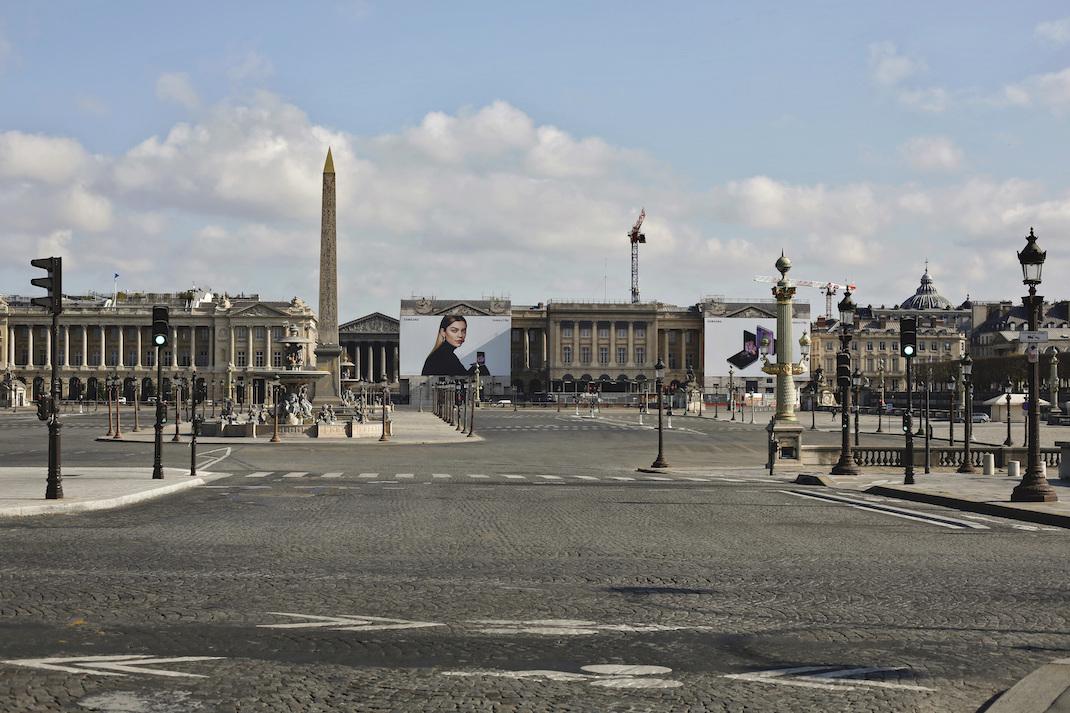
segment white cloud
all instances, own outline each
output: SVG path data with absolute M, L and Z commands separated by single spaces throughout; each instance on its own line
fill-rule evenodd
M 163 101 L 177 104 L 187 109 L 196 109 L 200 104 L 200 99 L 188 75 L 184 73 L 164 73 L 158 78 L 156 84 L 156 96 Z
M 871 77 L 876 84 L 887 87 L 898 85 L 904 80 L 914 75 L 924 71 L 927 67 L 924 61 L 899 54 L 896 44 L 886 41 L 869 45 L 869 62 Z
M 10 131 L 0 133 L 0 179 L 25 179 L 55 185 L 67 182 L 84 171 L 91 158 L 78 142 L 73 139 Z
M 950 102 L 950 96 L 946 89 L 936 87 L 920 89 L 905 89 L 900 91 L 897 96 L 900 103 L 909 108 L 928 113 L 941 113 L 948 109 Z
M 250 50 L 231 64 L 227 71 L 228 77 L 233 81 L 261 80 L 271 76 L 274 72 L 273 63 L 266 57 L 254 51 Z
M 1017 83 L 1004 86 L 1000 103 L 1019 106 L 1026 106 L 1037 105 L 1049 108 L 1056 112 L 1061 113 L 1070 107 L 1070 67 L 1057 72 L 1035 75 Z
M 1070 41 L 1070 18 L 1063 18 L 1057 20 L 1041 22 L 1037 24 L 1034 30 L 1034 35 L 1039 39 L 1047 43 L 1054 45 L 1063 45 Z
M 900 146 L 900 153 L 910 166 L 919 171 L 955 171 L 962 165 L 963 157 L 962 151 L 948 137 L 934 136 L 923 136 L 912 138 Z

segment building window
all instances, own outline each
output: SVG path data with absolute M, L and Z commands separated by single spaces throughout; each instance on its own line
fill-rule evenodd
M 266 339 L 266 328 L 262 326 L 258 326 L 254 328 L 254 333 L 255 339 L 262 341 Z
M 282 353 L 279 351 L 274 351 L 272 357 L 272 366 L 276 368 L 282 368 Z
M 236 330 L 236 336 L 238 341 L 246 342 L 248 341 L 249 331 L 248 327 L 240 326 L 235 328 Z
M 617 364 L 621 365 L 625 365 L 627 362 L 627 351 L 626 347 L 617 347 L 616 351 L 617 355 Z
M 866 363 L 866 372 L 873 372 L 875 369 L 875 363 L 873 358 L 867 358 Z
M 571 346 L 564 346 L 562 349 L 562 359 L 564 364 L 572 364 L 572 355 L 573 355 Z
M 603 365 L 607 365 L 609 362 L 609 351 L 608 347 L 599 347 L 599 364 Z
M 519 343 L 521 340 L 521 334 L 522 330 L 518 329 L 514 329 L 512 332 L 512 341 L 515 343 Z
M 920 352 L 922 352 L 926 350 L 926 343 L 923 341 L 919 341 L 917 345 L 919 353 Z
M 179 366 L 189 367 L 191 365 L 191 361 L 190 354 L 187 352 L 179 354 Z
M 591 364 L 591 348 L 588 346 L 581 346 L 580 350 L 580 354 L 581 364 Z
M 588 338 L 591 336 L 591 329 L 590 325 L 584 325 L 586 326 L 581 326 L 580 331 L 580 336 Z
M 634 328 L 635 338 L 645 338 L 646 332 L 645 325 L 636 325 Z
M 950 342 L 945 342 L 944 345 L 944 350 L 948 352 L 952 351 L 951 350 L 951 346 L 952 346 Z
M 601 339 L 609 339 L 609 326 L 600 326 L 598 329 L 598 337 Z
M 172 358 L 172 351 L 168 350 L 163 352 L 164 365 L 171 364 Z
M 685 368 L 694 368 L 694 354 L 690 353 L 685 354 Z
M 883 341 L 882 341 L 880 342 L 879 343 L 879 350 L 882 351 L 886 351 L 887 343 Z
M 829 357 L 825 358 L 824 374 L 832 374 L 834 366 L 833 358 Z
M 209 354 L 207 350 L 202 350 L 198 353 L 196 365 L 199 366 L 209 366 Z
M 825 341 L 824 344 L 824 351 L 829 352 L 833 351 L 833 342 L 831 341 Z
M 690 345 L 693 341 L 693 332 L 690 330 L 686 330 L 684 333 L 684 338 L 685 344 Z
M 677 369 L 677 356 L 676 352 L 670 352 L 668 356 L 669 356 L 668 361 L 668 369 Z
M 873 352 L 873 342 L 871 341 L 867 341 L 866 346 L 866 350 L 871 352 L 872 350 Z
M 635 360 L 637 365 L 645 365 L 645 347 L 635 347 Z
M 260 350 L 255 352 L 254 361 L 254 367 L 264 367 L 264 352 Z
M 242 350 L 237 350 L 236 354 L 236 358 L 235 362 L 237 367 L 247 367 L 247 360 L 246 351 Z
M 668 343 L 675 345 L 677 341 L 677 330 L 667 330 L 668 337 Z
M 277 327 L 272 327 L 272 338 L 275 340 L 281 340 L 284 336 L 284 331 L 283 327 L 275 326 Z
M 895 352 L 899 352 L 899 342 L 892 342 L 891 350 Z
M 851 344 L 851 349 L 854 351 L 858 351 L 858 342 L 856 341 L 852 341 Z
M 618 326 L 617 331 L 617 339 L 627 339 L 628 334 L 626 326 Z
M 144 357 L 144 362 L 145 366 L 151 367 L 155 366 L 155 350 L 150 350 L 145 353 Z
M 573 329 L 572 325 L 563 325 L 562 328 L 562 337 L 570 339 L 573 338 Z
M 900 369 L 900 361 L 898 357 L 892 357 L 892 371 L 897 373 Z

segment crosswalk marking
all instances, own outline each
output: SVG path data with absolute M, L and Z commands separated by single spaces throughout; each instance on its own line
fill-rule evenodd
M 394 476 L 398 479 L 413 479 L 415 474 L 410 473 L 399 473 Z
M 321 478 L 338 478 L 342 477 L 343 473 L 341 472 L 330 472 L 322 474 Z
M 647 476 L 643 478 L 643 480 L 658 481 L 666 481 L 673 480 L 670 478 L 655 476 Z
M 521 475 L 508 474 L 504 474 L 501 476 L 507 479 L 526 479 L 525 476 Z
M 552 475 L 537 475 L 536 477 L 548 480 L 561 480 L 562 478 L 558 476 Z
M 367 479 L 371 479 L 380 477 L 378 473 L 360 473 L 357 478 Z
M 467 477 L 475 479 L 485 479 L 489 478 L 489 476 L 482 474 L 467 474 Z
M 256 472 L 249 474 L 244 477 L 248 478 L 263 478 L 271 474 L 273 472 L 270 471 L 266 472 Z
M 576 475 L 575 478 L 585 480 L 598 480 L 595 476 L 590 476 Z
M 635 478 L 624 476 L 611 476 L 611 479 L 621 481 L 633 481 L 634 479 Z
M 690 477 L 681 478 L 684 480 L 699 482 L 710 482 L 709 479 L 705 478 Z
M 306 472 L 288 472 L 281 477 L 286 478 L 301 478 L 309 474 Z
M 451 474 L 433 473 L 432 476 L 433 479 L 448 479 L 452 478 Z

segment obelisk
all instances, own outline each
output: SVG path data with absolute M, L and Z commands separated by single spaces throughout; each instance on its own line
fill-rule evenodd
M 337 299 L 337 249 L 335 172 L 331 151 L 329 147 L 324 167 L 322 183 L 319 288 L 318 335 L 315 351 L 317 369 L 330 372 L 330 379 L 323 378 L 317 384 L 315 398 L 318 403 L 338 403 L 340 399 L 340 357 L 342 350 L 339 343 Z

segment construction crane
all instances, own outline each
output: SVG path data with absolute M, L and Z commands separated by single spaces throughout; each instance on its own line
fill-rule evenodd
M 791 282 L 798 286 L 812 287 L 821 290 L 826 299 L 826 319 L 832 319 L 832 307 L 833 297 L 841 289 L 854 291 L 856 288 L 856 284 L 843 284 L 831 282 L 824 282 L 808 280 L 792 280 Z M 781 278 L 777 277 L 761 276 L 755 276 L 754 281 L 758 282 L 775 283 L 779 282 Z
M 638 245 L 641 243 L 646 243 L 646 237 L 644 233 L 639 232 L 642 224 L 645 218 L 645 208 L 642 208 L 638 218 L 628 235 L 629 235 L 631 246 L 631 303 L 636 304 L 640 302 L 639 288 L 638 259 Z

